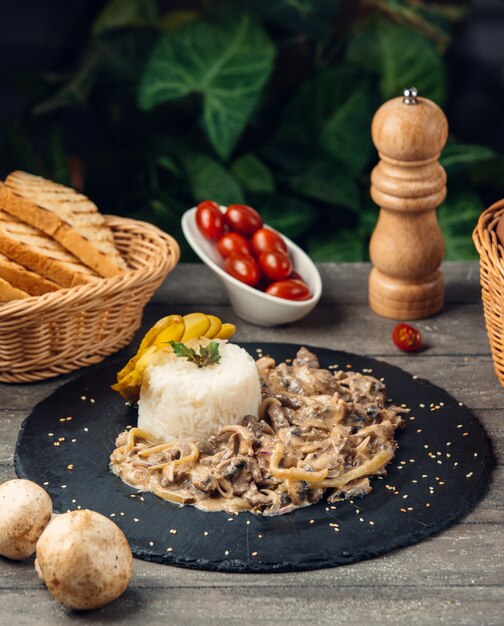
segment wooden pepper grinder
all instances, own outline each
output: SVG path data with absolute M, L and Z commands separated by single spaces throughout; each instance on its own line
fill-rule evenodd
M 442 110 L 432 101 L 419 97 L 416 89 L 412 87 L 404 91 L 404 96 L 389 100 L 378 109 L 372 123 L 372 137 L 381 159 L 371 174 L 371 197 L 380 208 L 379 218 L 370 242 L 370 256 L 374 267 L 369 276 L 369 302 L 372 310 L 384 317 L 404 320 L 424 318 L 433 315 L 442 309 L 444 300 L 444 278 L 439 268 L 444 256 L 444 241 L 436 218 L 436 209 L 446 196 L 446 173 L 437 160 L 447 140 L 448 122 Z

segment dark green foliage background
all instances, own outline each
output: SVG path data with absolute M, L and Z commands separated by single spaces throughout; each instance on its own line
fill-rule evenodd
M 467 17 L 468 7 L 464 2 L 430 2 L 419 0 L 241 0 L 219 0 L 185 3 L 157 3 L 153 0 L 110 0 L 97 18 L 74 71 L 69 74 L 24 77 L 23 85 L 32 105 L 15 123 L 2 162 L 81 187 L 103 210 L 147 220 L 174 234 L 183 245 L 185 260 L 193 259 L 180 232 L 180 217 L 187 208 L 206 198 L 225 204 L 245 201 L 258 209 L 266 221 L 300 243 L 316 261 L 366 261 L 368 242 L 378 214 L 369 197 L 369 173 L 377 158 L 370 137 L 371 116 L 384 100 L 401 94 L 403 87 L 414 84 L 421 94 L 444 106 L 449 84 L 446 57 L 457 22 Z M 483 207 L 481 188 L 500 188 L 503 158 L 485 146 L 461 145 L 451 136 L 441 160 L 449 175 L 449 195 L 438 212 L 449 259 L 468 259 L 477 256 L 469 236 Z

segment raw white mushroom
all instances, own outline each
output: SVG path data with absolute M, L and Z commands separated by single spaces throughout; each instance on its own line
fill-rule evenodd
M 37 541 L 52 517 L 52 503 L 48 494 L 38 485 L 32 481 L 21 479 L 14 479 L 0 485 L 0 555 L 15 560 L 24 559 L 32 555 L 35 551 Z
M 76 510 L 56 517 L 47 527 L 39 539 L 35 564 L 36 571 L 47 587 L 50 593 L 66 606 L 73 609 L 86 610 L 97 608 L 105 605 L 119 597 L 126 590 L 132 575 L 132 554 L 125 536 L 115 523 L 97 512 L 86 510 Z

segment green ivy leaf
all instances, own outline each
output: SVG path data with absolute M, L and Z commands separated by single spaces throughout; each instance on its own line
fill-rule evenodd
M 491 149 L 484 146 L 468 144 L 448 144 L 443 151 L 440 160 L 441 165 L 446 169 L 455 168 L 459 166 L 468 166 L 478 164 L 496 158 L 497 154 Z
M 146 111 L 161 103 L 180 99 L 192 93 L 200 93 L 203 97 L 203 125 L 213 147 L 222 158 L 228 157 L 258 104 L 263 89 L 272 71 L 274 56 L 274 46 L 262 28 L 246 14 L 239 19 L 229 20 L 218 25 L 207 22 L 194 22 L 175 32 L 162 35 L 147 65 L 139 91 L 139 106 Z
M 286 107 L 273 143 L 283 145 L 287 153 L 291 146 L 303 145 L 311 153 L 317 147 L 343 164 L 352 174 L 360 173 L 368 162 L 373 150 L 370 134 L 370 127 L 373 113 L 370 96 L 372 91 L 369 79 L 357 68 L 347 65 L 343 65 L 323 72 L 314 78 L 303 83 Z
M 105 31 L 127 27 L 137 27 L 154 26 L 158 17 L 157 10 L 157 6 L 155 0 L 110 0 L 105 6 L 98 16 L 93 26 L 92 30 L 93 34 L 100 34 Z
M 324 41 L 329 41 L 331 33 L 331 18 L 342 10 L 339 3 L 333 0 L 246 0 L 246 3 L 268 20 L 297 33 L 302 33 L 310 37 Z
M 412 85 L 416 86 L 420 94 L 442 104 L 446 95 L 446 74 L 442 58 L 432 42 L 416 32 L 404 27 L 385 21 L 376 21 L 352 34 L 347 51 L 348 60 L 359 64 L 367 70 L 376 73 L 379 77 L 379 82 L 382 98 L 386 100 L 396 96 L 400 96 L 405 88 Z
M 359 231 L 347 229 L 343 229 L 333 233 L 318 233 L 311 235 L 308 239 L 308 252 L 312 260 L 316 262 L 356 262 L 365 260 L 366 256 L 366 241 Z
M 306 169 L 300 174 L 284 178 L 290 189 L 306 197 L 336 205 L 341 205 L 358 211 L 360 202 L 360 196 L 358 187 L 351 174 L 338 163 L 329 159 L 319 158 L 318 160 L 313 159 Z
M 182 163 L 187 176 L 192 197 L 195 203 L 208 199 L 213 200 L 223 205 L 228 205 L 234 203 L 240 203 L 244 201 L 243 192 L 239 184 L 236 180 L 220 163 L 209 156 L 202 153 L 194 153 L 188 152 L 181 157 Z
M 247 153 L 235 161 L 231 166 L 231 171 L 235 177 L 241 184 L 245 191 L 255 193 L 273 193 L 275 189 L 275 183 L 271 172 L 261 160 L 251 153 Z
M 471 189 L 463 189 L 459 188 L 449 192 L 446 201 L 438 208 L 438 218 L 445 242 L 447 260 L 477 259 L 478 255 L 472 241 L 472 234 L 483 208 L 480 198 Z
M 258 195 L 249 196 L 250 203 L 260 212 L 264 222 L 276 229 L 286 236 L 292 239 L 298 239 L 307 233 L 317 218 L 317 212 L 308 204 L 292 195 L 282 194 Z

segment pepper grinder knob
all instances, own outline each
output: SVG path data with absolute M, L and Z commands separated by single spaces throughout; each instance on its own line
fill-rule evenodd
M 417 319 L 430 316 L 442 309 L 444 301 L 444 280 L 440 268 L 444 255 L 444 241 L 436 218 L 436 209 L 446 196 L 446 174 L 438 160 L 448 136 L 448 125 L 444 112 L 433 102 L 420 96 L 413 86 L 403 91 L 403 96 L 388 101 L 377 110 L 372 123 L 372 138 L 381 158 L 371 175 L 371 197 L 380 208 L 379 218 L 370 242 L 370 255 L 373 266 L 369 280 L 369 304 L 375 312 L 385 317 L 395 319 Z

